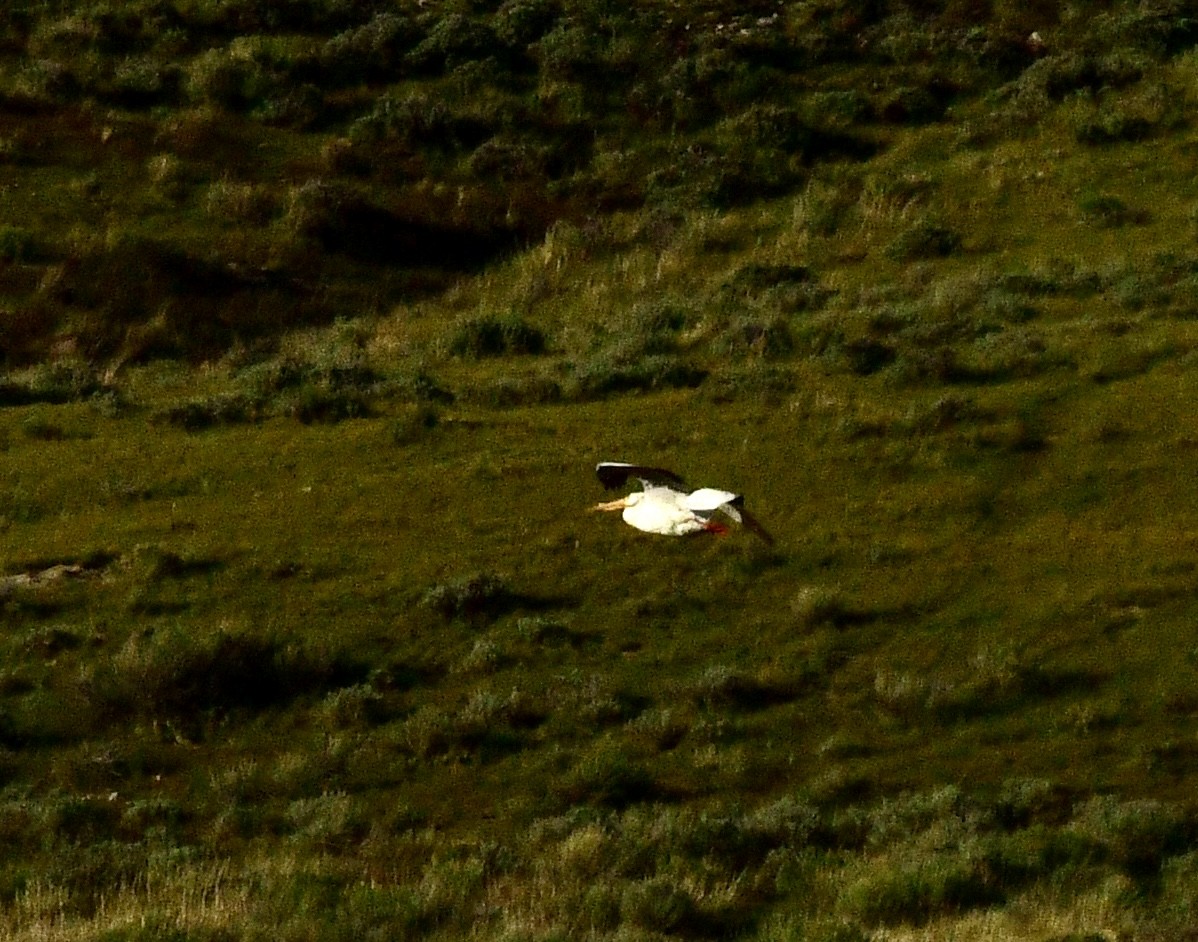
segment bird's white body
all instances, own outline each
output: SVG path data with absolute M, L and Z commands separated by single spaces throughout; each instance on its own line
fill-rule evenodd
M 728 528 L 712 519 L 719 512 L 737 523 L 743 523 L 769 544 L 773 538 L 744 510 L 742 497 L 732 492 L 706 487 L 689 492 L 674 486 L 682 483 L 680 478 L 668 471 L 618 462 L 601 462 L 595 470 L 606 487 L 621 486 L 629 476 L 640 480 L 643 490 L 635 491 L 620 499 L 596 505 L 595 510 L 622 510 L 622 519 L 636 529 L 655 534 L 678 536 L 702 532 L 726 533 Z
M 643 531 L 666 535 L 682 535 L 713 529 L 711 518 L 714 513 L 721 510 L 739 522 L 740 514 L 728 503 L 736 498 L 735 494 L 710 488 L 704 488 L 688 494 L 665 486 L 649 486 L 643 491 L 631 493 L 623 499 L 622 518 L 628 524 Z

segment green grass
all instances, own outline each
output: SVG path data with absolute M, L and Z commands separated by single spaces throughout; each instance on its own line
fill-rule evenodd
M 514 0 L 501 4 L 138 2 L 116 10 L 98 3 L 23 4 L 0 34 L 0 292 L 0 937 L 16 939 L 961 939 L 1186 938 L 1198 903 L 1198 645 L 1191 640 L 1198 555 L 1191 403 L 1198 391 L 1193 100 L 1196 35 L 1183 9 L 1154 4 L 1048 7 L 654 4 Z M 645 460 L 741 492 L 775 538 L 658 539 L 586 510 L 602 495 L 591 469 L 599 459 Z

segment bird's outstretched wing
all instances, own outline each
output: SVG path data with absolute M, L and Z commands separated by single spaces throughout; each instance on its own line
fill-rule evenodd
M 702 513 L 722 512 L 736 522 L 741 524 L 751 531 L 768 545 L 774 545 L 774 539 L 757 520 L 753 515 L 746 510 L 743 496 L 713 488 L 702 488 L 687 495 L 684 502 L 689 509 Z
M 685 506 L 693 510 L 701 512 L 712 512 L 723 509 L 735 520 L 739 523 L 739 517 L 734 509 L 743 498 L 734 493 L 713 488 L 705 487 L 689 493 L 684 499 Z
M 683 479 L 672 472 L 664 469 L 619 462 L 600 462 L 596 467 L 596 473 L 603 486 L 608 489 L 623 487 L 630 478 L 635 478 L 646 484 L 683 485 Z

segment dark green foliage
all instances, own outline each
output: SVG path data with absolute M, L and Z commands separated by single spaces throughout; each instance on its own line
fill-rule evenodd
M 455 398 L 453 392 L 448 389 L 434 376 L 422 368 L 417 368 L 411 372 L 400 373 L 389 380 L 389 389 L 402 401 L 425 403 L 448 404 L 453 402 Z
M 634 361 L 626 354 L 616 350 L 596 357 L 574 368 L 566 386 L 568 396 L 580 399 L 594 399 L 618 393 L 673 388 L 693 388 L 702 384 L 708 374 L 704 369 L 692 365 L 679 357 L 664 354 L 650 355 Z
M 1104 228 L 1118 228 L 1131 224 L 1146 224 L 1149 220 L 1149 214 L 1142 210 L 1130 207 L 1120 198 L 1109 195 L 1096 195 L 1083 198 L 1078 204 L 1084 219 L 1091 224 Z
M 60 362 L 39 364 L 21 371 L 4 374 L 0 379 L 0 405 L 23 405 L 35 403 L 63 403 L 94 396 L 105 388 L 95 369 L 79 363 Z
M 692 686 L 691 695 L 698 703 L 707 708 L 716 710 L 729 708 L 745 710 L 760 709 L 796 698 L 799 684 L 781 679 L 763 679 L 749 676 L 722 666 L 717 666 L 708 669 Z
M 896 360 L 896 352 L 889 343 L 871 338 L 861 338 L 862 339 L 847 342 L 843 348 L 844 355 L 851 371 L 858 375 L 866 376 L 877 372 Z
M 451 12 L 437 19 L 433 27 L 407 56 L 407 61 L 417 70 L 431 72 L 449 70 L 466 62 L 481 59 L 493 53 L 496 46 L 494 33 L 487 22 L 455 12 Z
M 30 230 L 20 226 L 6 225 L 0 227 L 0 260 L 7 262 L 25 262 L 37 260 L 40 253 L 35 234 Z
M 513 313 L 501 316 L 484 315 L 466 320 L 459 324 L 449 342 L 449 349 L 452 354 L 476 359 L 511 354 L 539 354 L 545 352 L 546 340 L 542 331 L 517 314 Z
M 513 49 L 521 49 L 534 43 L 546 34 L 554 25 L 563 13 L 558 0 L 507 0 L 498 8 L 492 24 L 497 38 Z
M 499 408 L 506 408 L 551 403 L 560 401 L 564 395 L 561 383 L 550 376 L 544 375 L 524 377 L 498 380 L 470 391 L 469 400 Z
M 246 632 L 217 631 L 205 638 L 191 638 L 177 631 L 158 631 L 145 638 L 130 639 L 122 650 L 94 673 L 86 695 L 101 717 L 167 718 L 192 721 L 210 714 L 222 714 L 238 710 L 256 711 L 285 704 L 301 697 L 353 682 L 361 673 L 361 668 L 338 655 L 299 649 L 268 636 Z
M 891 242 L 886 251 L 888 256 L 897 261 L 908 262 L 919 260 L 945 257 L 958 251 L 961 246 L 961 237 L 951 229 L 936 222 L 922 221 L 905 230 Z
M 459 578 L 451 582 L 435 585 L 425 591 L 422 601 L 425 606 L 448 620 L 459 619 L 473 621 L 493 618 L 512 604 L 513 596 L 504 580 L 494 573 L 485 572 Z
M 868 924 L 921 924 L 940 916 L 978 907 L 1002 902 L 1004 896 L 990 881 L 987 874 L 966 863 L 948 859 L 934 859 L 923 865 L 879 875 L 875 878 L 853 884 L 846 888 L 841 897 L 844 908 Z
M 1120 801 L 1112 797 L 1098 797 L 1091 800 L 1078 809 L 1072 826 L 1085 837 L 1098 841 L 1106 855 L 1133 876 L 1144 878 L 1158 874 L 1165 858 L 1191 848 L 1198 836 L 1198 823 L 1192 810 L 1152 800 L 1136 801 Z
M 619 809 L 653 798 L 658 792 L 658 787 L 652 775 L 642 762 L 611 746 L 600 746 L 583 757 L 555 788 L 559 796 L 570 804 L 593 804 L 600 807 Z
M 1153 133 L 1153 124 L 1148 118 L 1137 115 L 1130 115 L 1117 111 L 1104 111 L 1093 119 L 1087 120 L 1080 124 L 1076 131 L 1076 137 L 1080 143 L 1098 145 L 1143 140 Z
M 159 421 L 194 432 L 225 424 L 235 424 L 252 420 L 261 413 L 252 400 L 240 394 L 223 394 L 202 400 L 196 400 L 170 406 L 152 417 Z
M 394 420 L 391 431 L 392 441 L 397 445 L 407 445 L 420 441 L 438 427 L 441 416 L 435 407 L 427 403 L 423 403 L 406 408 L 399 418 Z
M 333 82 L 344 84 L 364 80 L 381 80 L 399 73 L 403 59 L 420 38 L 419 28 L 408 15 L 392 11 L 378 12 L 368 22 L 350 28 L 327 40 L 320 51 L 320 64 L 325 76 Z
M 375 371 L 354 338 L 345 342 L 337 341 L 309 356 L 287 356 L 248 368 L 242 375 L 243 382 L 251 389 L 249 396 L 259 412 L 278 411 L 307 424 L 314 422 L 334 422 L 371 415 L 373 401 L 384 385 L 383 377 Z
M 643 882 L 631 884 L 625 889 L 620 905 L 620 913 L 622 920 L 642 929 L 664 933 L 690 933 L 699 917 L 699 913 L 692 897 L 667 879 L 652 879 Z
M 797 265 L 774 265 L 751 263 L 736 270 L 726 286 L 732 292 L 753 297 L 782 286 L 810 284 L 814 277 L 813 272 L 805 266 Z

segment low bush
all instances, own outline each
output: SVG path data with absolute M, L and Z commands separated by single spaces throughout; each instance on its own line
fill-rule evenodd
M 245 183 L 224 179 L 210 185 L 205 196 L 205 206 L 209 213 L 233 223 L 245 223 L 258 226 L 265 225 L 275 217 L 279 211 L 278 200 L 272 188 L 257 184 Z
M 751 263 L 737 268 L 723 286 L 724 290 L 736 295 L 748 297 L 756 297 L 784 285 L 803 285 L 811 283 L 815 277 L 813 272 L 808 267 L 800 265 Z
M 1131 207 L 1118 197 L 1111 195 L 1101 194 L 1088 196 L 1081 199 L 1078 205 L 1083 219 L 1087 222 L 1102 228 L 1119 228 L 1129 224 L 1144 225 L 1151 219 L 1146 211 Z
M 339 653 L 309 651 L 267 635 L 245 631 L 221 629 L 199 637 L 180 629 L 163 629 L 144 636 L 133 636 L 90 672 L 83 691 L 98 715 L 117 721 L 131 716 L 141 719 L 176 719 L 195 722 L 211 716 L 226 716 L 241 710 L 255 712 L 360 680 L 362 669 Z
M 359 389 L 343 388 L 325 384 L 307 383 L 291 390 L 278 401 L 283 413 L 305 424 L 316 422 L 333 423 L 349 419 L 362 418 L 373 415 L 372 398 Z
M 407 54 L 406 63 L 418 71 L 434 73 L 453 69 L 465 63 L 483 59 L 493 54 L 497 47 L 494 33 L 489 24 L 477 18 L 469 17 L 459 13 L 449 13 L 438 18 L 432 28 L 418 44 Z
M 404 58 L 421 38 L 420 29 L 410 16 L 394 11 L 389 10 L 375 14 L 368 22 L 348 29 L 327 40 L 319 52 L 319 63 L 329 84 L 348 84 L 358 81 L 378 81 L 400 74 Z
M 939 917 L 956 914 L 969 909 L 1002 903 L 1004 897 L 999 888 L 992 883 L 984 869 L 947 854 L 938 854 L 926 861 L 893 869 L 888 867 L 847 885 L 841 893 L 837 904 L 841 911 L 869 925 L 922 925 Z
M 1198 815 L 1193 808 L 1152 800 L 1121 800 L 1114 796 L 1101 796 L 1089 800 L 1078 808 L 1070 825 L 1070 830 L 1099 843 L 1111 860 L 1134 877 L 1147 877 L 1159 873 L 1165 858 L 1193 850 L 1198 844 Z
M 759 709 L 792 699 L 797 695 L 797 685 L 782 677 L 756 676 L 720 665 L 708 668 L 690 687 L 688 693 L 697 704 L 711 710 L 732 709 L 748 710 Z
M 605 808 L 622 809 L 636 803 L 648 800 L 659 794 L 659 788 L 653 775 L 643 763 L 627 753 L 613 741 L 604 740 L 582 756 L 574 766 L 553 788 L 558 796 L 571 805 L 590 804 Z
M 254 421 L 261 417 L 262 411 L 260 402 L 241 394 L 221 394 L 167 406 L 152 414 L 151 420 L 174 426 L 193 432 L 201 431 L 217 426 Z
M 360 343 L 360 339 L 349 335 L 353 328 L 346 328 L 346 336 L 333 336 L 325 340 L 298 345 L 297 351 L 243 370 L 237 378 L 249 389 L 248 396 L 263 411 L 272 411 L 293 417 L 306 424 L 314 422 L 333 422 L 372 415 L 375 398 L 387 387 L 384 378 L 374 369 Z
M 513 313 L 505 315 L 482 315 L 464 320 L 457 325 L 448 343 L 449 350 L 453 355 L 475 359 L 513 354 L 533 355 L 543 353 L 546 348 L 546 339 L 543 331 L 520 316 Z
M 433 586 L 426 590 L 422 598 L 422 604 L 447 620 L 485 621 L 495 618 L 512 604 L 513 596 L 505 580 L 493 573 L 482 572 Z
M 391 423 L 391 440 L 394 444 L 402 446 L 416 443 L 425 439 L 437 428 L 440 422 L 440 414 L 434 405 L 427 403 L 407 405 Z
M 961 237 L 950 228 L 933 221 L 922 221 L 901 232 L 886 248 L 886 254 L 895 261 L 906 262 L 946 257 L 958 251 L 961 246 Z
M 668 878 L 657 877 L 627 884 L 620 899 L 620 914 L 622 921 L 651 932 L 669 934 L 681 933 L 686 934 L 699 917 L 699 911 L 692 896 Z
M 502 408 L 544 404 L 560 401 L 564 395 L 561 383 L 550 375 L 537 375 L 520 377 L 503 377 L 473 388 L 467 396 L 472 401 L 495 407 Z
M 100 376 L 92 366 L 76 362 L 61 361 L 43 363 L 21 370 L 0 374 L 0 405 L 26 405 L 36 403 L 47 403 L 56 404 L 80 400 L 104 392 L 106 388 Z
M 425 758 L 461 751 L 474 753 L 483 759 L 499 757 L 521 748 L 524 732 L 540 723 L 544 716 L 518 691 L 513 690 L 504 697 L 481 689 L 456 711 L 429 706 L 422 707 L 406 719 L 403 729 L 404 747 L 415 755 Z
M 580 365 L 575 365 L 565 385 L 566 399 L 598 399 L 614 394 L 655 389 L 682 388 L 697 388 L 707 378 L 707 371 L 688 362 L 681 357 L 666 355 L 654 355 L 632 360 L 619 350 L 603 353 Z
M 748 355 L 765 358 L 777 358 L 786 356 L 794 351 L 796 344 L 787 316 L 777 314 L 754 314 L 746 313 L 733 318 L 723 333 L 717 346 L 734 355 Z
M 8 262 L 29 262 L 38 260 L 43 254 L 38 238 L 34 231 L 22 226 L 9 224 L 0 226 L 0 260 Z
M 563 14 L 559 0 L 505 0 L 496 12 L 491 24 L 498 39 L 512 50 L 523 49 L 535 43 L 553 27 Z

